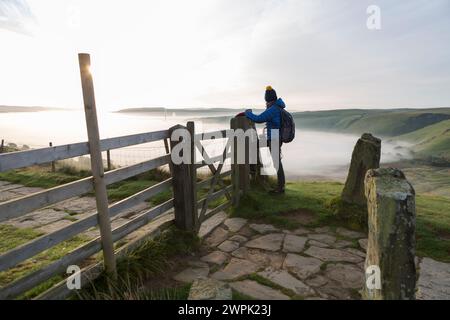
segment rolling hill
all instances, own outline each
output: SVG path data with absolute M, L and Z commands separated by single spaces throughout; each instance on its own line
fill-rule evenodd
M 318 130 L 361 134 L 365 132 L 369 132 L 382 137 L 391 137 L 401 135 L 450 119 L 450 108 L 443 108 L 439 109 L 415 109 L 361 110 L 357 109 L 324 111 L 312 112 L 297 112 L 293 114 L 298 127 Z
M 390 138 L 390 140 L 401 141 L 411 143 L 416 158 L 421 159 L 432 160 L 432 162 L 447 165 L 450 163 L 450 108 L 437 108 L 433 109 L 401 109 L 379 110 L 361 110 L 357 109 L 324 111 L 312 112 L 300 112 L 294 113 L 295 122 L 298 128 L 345 133 L 361 134 L 365 132 L 369 132 L 374 134 L 383 138 Z

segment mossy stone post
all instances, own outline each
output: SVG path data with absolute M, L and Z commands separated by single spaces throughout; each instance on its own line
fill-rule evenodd
M 341 197 L 343 201 L 349 204 L 354 204 L 360 206 L 366 206 L 366 200 L 364 192 L 364 180 L 366 173 L 369 169 L 379 169 L 381 153 L 381 140 L 373 136 L 369 133 L 364 133 L 357 142 L 353 151 L 350 167 L 344 188 Z
M 415 190 L 400 170 L 391 168 L 368 170 L 365 180 L 365 190 L 368 208 L 368 222 L 369 232 L 367 253 L 365 262 L 366 278 L 366 283 L 363 289 L 363 298 L 373 300 L 404 300 L 415 299 L 416 274 L 415 263 L 415 227 L 416 223 L 415 200 Z M 379 270 L 379 286 L 372 286 L 376 282 L 373 265 Z

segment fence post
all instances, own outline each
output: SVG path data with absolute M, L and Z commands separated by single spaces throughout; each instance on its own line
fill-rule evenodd
M 245 164 L 237 164 L 239 175 L 238 173 L 239 179 L 239 187 L 241 191 L 245 194 L 248 190 L 250 185 L 250 167 L 249 160 L 250 162 L 249 151 L 250 145 L 248 137 L 245 137 Z M 236 118 L 236 129 L 242 129 L 245 133 L 251 126 L 250 121 L 245 117 L 241 116 Z
M 4 151 L 4 139 L 2 139 L 1 142 L 0 149 L 0 153 L 3 153 Z
M 174 201 L 175 221 L 175 225 L 179 228 L 183 230 L 196 232 L 198 225 L 198 215 L 196 201 L 196 172 L 195 163 L 191 160 L 195 159 L 195 154 L 192 152 L 195 151 L 194 140 L 194 130 L 193 123 L 188 123 L 188 127 L 177 125 L 169 129 L 170 136 L 171 161 L 172 180 Z M 189 144 L 184 144 L 187 142 L 173 140 L 173 133 L 177 130 L 186 130 L 189 134 Z M 175 163 L 174 158 L 175 156 L 183 158 L 185 150 L 189 152 L 189 159 L 180 163 Z M 181 143 L 183 143 L 183 147 L 180 151 L 176 146 Z M 179 154 L 174 155 L 174 151 Z M 187 136 L 183 136 L 182 140 Z
M 237 138 L 234 134 L 234 133 L 237 128 L 237 122 L 236 118 L 232 118 L 230 121 L 230 129 L 231 127 L 233 133 L 232 137 L 233 141 L 231 142 L 232 144 L 231 150 L 232 152 L 231 173 L 232 173 L 231 179 L 233 187 L 233 206 L 239 206 L 240 196 L 239 172 L 239 168 L 237 162 L 238 157 L 237 156 L 237 149 L 238 151 L 237 142 Z
M 52 161 L 51 164 L 51 171 L 54 172 L 56 171 L 55 165 L 55 161 Z M 49 142 L 49 147 L 52 147 L 53 146 L 52 142 Z
M 85 113 L 90 155 L 92 175 L 93 175 L 96 202 L 98 214 L 98 219 L 104 258 L 105 271 L 116 280 L 117 274 L 110 220 L 106 187 L 104 179 L 104 172 L 103 163 L 100 146 L 100 141 L 94 91 L 92 75 L 90 72 L 90 54 L 79 54 L 79 63 Z
M 110 150 L 108 149 L 106 153 L 107 155 L 107 170 L 110 171 L 112 167 L 111 166 L 111 159 Z

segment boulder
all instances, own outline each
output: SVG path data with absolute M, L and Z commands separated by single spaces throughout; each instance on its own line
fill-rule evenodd
M 380 271 L 381 288 L 375 286 L 374 275 L 366 275 L 366 284 L 363 289 L 363 296 L 367 299 L 398 300 L 414 299 L 416 283 L 415 248 L 415 226 L 416 222 L 415 201 L 415 190 L 400 170 L 391 168 L 382 168 L 384 169 L 369 170 L 366 175 L 365 182 L 365 188 L 368 204 L 368 223 L 369 233 L 365 269 L 371 266 L 378 266 Z
M 350 204 L 355 204 L 361 206 L 366 206 L 366 200 L 364 190 L 364 181 L 366 173 L 369 169 L 379 169 L 381 153 L 381 140 L 365 132 L 357 142 L 353 151 L 350 167 L 344 188 L 341 196 L 343 201 Z

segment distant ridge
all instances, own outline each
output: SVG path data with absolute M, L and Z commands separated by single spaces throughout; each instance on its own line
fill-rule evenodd
M 114 112 L 119 113 L 142 113 L 146 112 L 153 113 L 169 112 L 182 113 L 197 113 L 201 112 L 204 113 L 225 112 L 236 113 L 240 109 L 226 108 L 175 108 L 153 107 L 142 107 L 140 108 L 129 108 L 121 109 Z
M 24 112 L 38 112 L 42 111 L 59 110 L 66 110 L 68 109 L 60 108 L 47 107 L 35 106 L 12 106 L 0 105 L 0 113 Z

